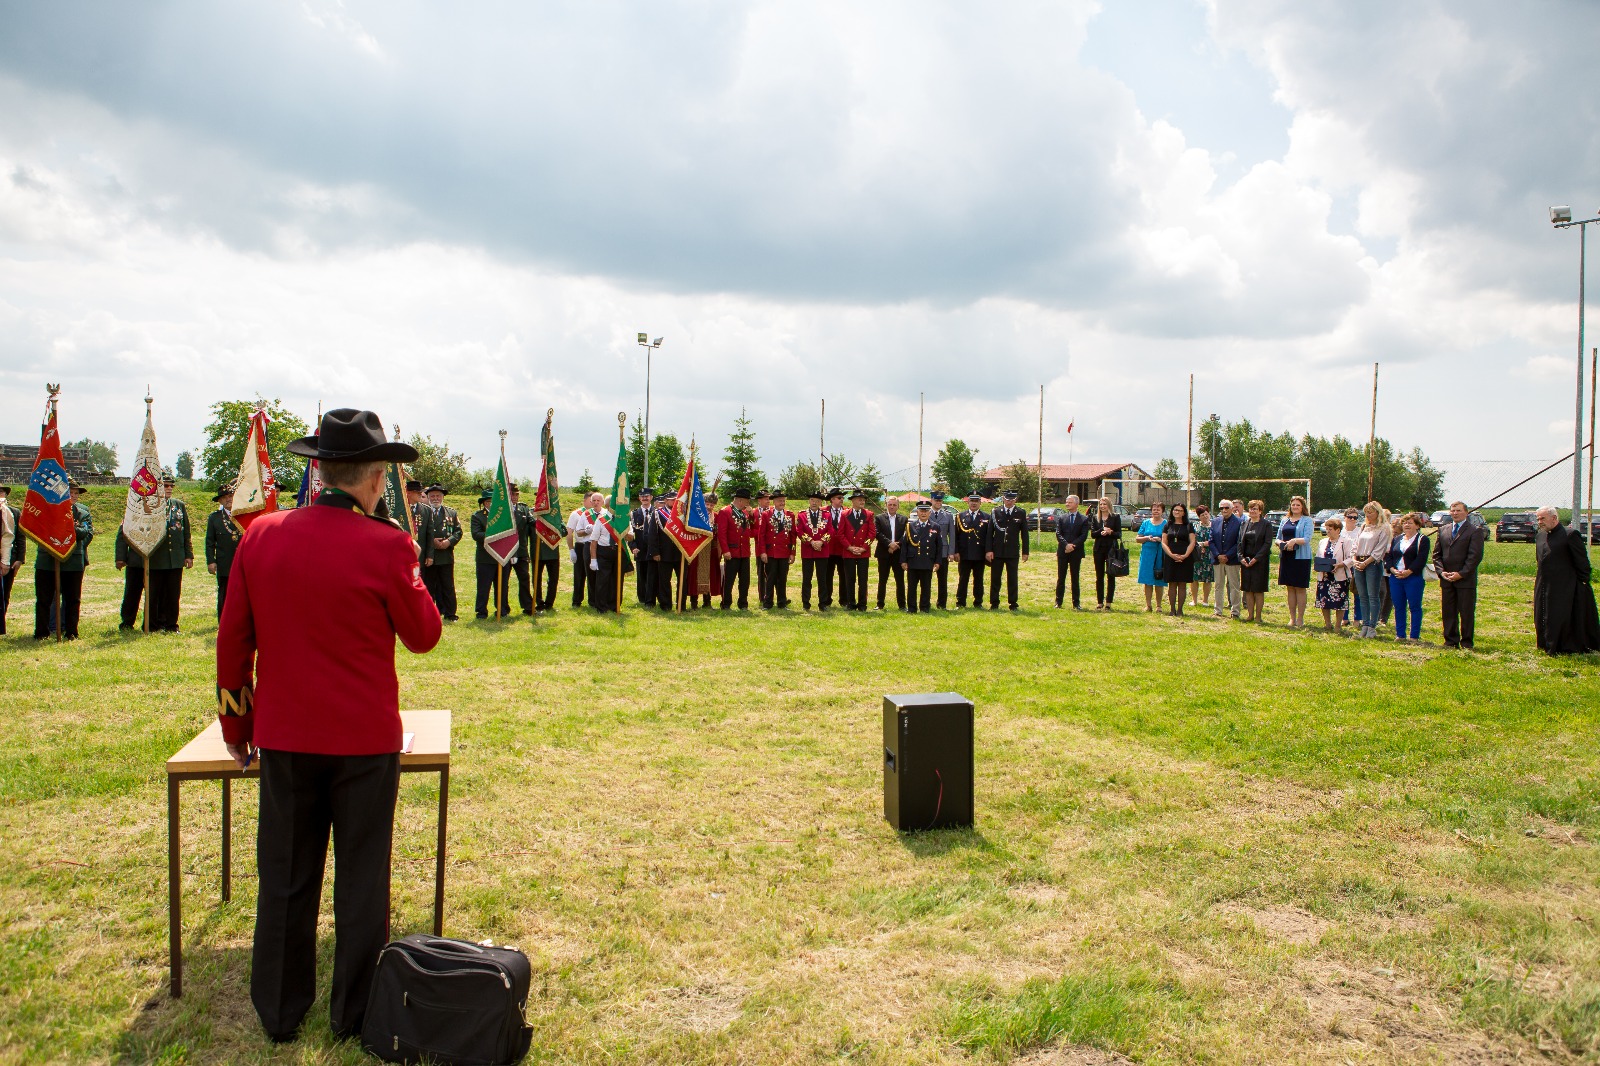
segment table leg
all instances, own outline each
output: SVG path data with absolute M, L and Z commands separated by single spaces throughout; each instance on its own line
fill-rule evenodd
M 180 828 L 180 779 L 168 776 L 168 824 L 169 850 L 168 863 L 169 885 L 169 962 L 171 995 L 175 999 L 181 997 L 182 991 L 181 900 L 181 888 L 179 866 Z
M 438 832 L 436 850 L 436 879 L 433 932 L 435 936 L 442 936 L 442 922 L 444 906 L 446 837 L 448 798 L 449 768 L 444 766 L 440 771 L 438 822 Z
M 221 853 L 222 901 L 227 904 L 231 899 L 231 779 L 223 778 L 221 782 L 222 790 L 222 846 Z

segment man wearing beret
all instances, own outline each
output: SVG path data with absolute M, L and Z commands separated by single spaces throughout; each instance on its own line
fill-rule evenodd
M 260 515 L 237 547 L 216 646 L 218 712 L 228 752 L 242 770 L 260 756 L 260 791 L 257 848 L 259 887 L 251 969 L 251 999 L 272 1041 L 291 1041 L 316 997 L 317 921 L 330 830 L 334 846 L 334 957 L 330 1002 L 332 1029 L 339 1039 L 360 1033 L 376 962 L 388 935 L 390 861 L 402 735 L 394 657 L 397 637 L 413 653 L 431 650 L 441 637 L 441 617 L 423 581 L 416 544 L 388 520 L 377 518 L 388 463 L 414 461 L 418 455 L 407 443 L 386 441 L 382 423 L 372 411 L 335 409 L 323 416 L 319 435 L 293 441 L 289 451 L 318 460 L 325 489 L 310 506 Z

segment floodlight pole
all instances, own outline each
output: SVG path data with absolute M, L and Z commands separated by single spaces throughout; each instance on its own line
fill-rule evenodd
M 652 343 L 646 333 L 638 333 L 638 344 L 646 350 L 647 362 L 646 400 L 644 420 L 643 470 L 641 488 L 650 486 L 649 471 L 650 415 L 652 354 L 655 349 L 659 348 L 664 338 L 656 338 Z
M 1220 427 L 1219 416 L 1215 413 L 1211 413 L 1209 420 L 1213 423 L 1212 427 L 1213 431 L 1211 445 L 1211 478 L 1210 509 L 1212 513 L 1216 514 L 1216 498 L 1215 494 L 1217 477 L 1216 466 L 1216 445 Z
M 1600 215 L 1589 219 L 1553 221 L 1553 227 L 1560 230 L 1577 226 L 1580 231 L 1580 254 L 1578 316 L 1578 351 L 1575 396 L 1574 456 L 1572 520 L 1575 526 L 1582 506 L 1582 473 L 1584 380 L 1585 314 L 1586 234 L 1587 224 L 1600 222 Z

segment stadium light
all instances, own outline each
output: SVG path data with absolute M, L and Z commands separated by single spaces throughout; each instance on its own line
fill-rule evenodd
M 1585 283 L 1586 261 L 1586 229 L 1588 224 L 1600 221 L 1600 214 L 1593 218 L 1574 220 L 1569 205 L 1549 207 L 1549 216 L 1554 229 L 1565 229 L 1575 226 L 1580 229 L 1580 253 L 1578 319 L 1578 352 L 1576 382 L 1573 491 L 1572 498 L 1572 520 L 1575 525 L 1582 508 L 1582 475 L 1584 366 L 1585 344 Z
M 637 336 L 637 343 L 645 349 L 647 357 L 647 373 L 646 404 L 644 426 L 644 451 L 641 490 L 650 487 L 649 470 L 650 410 L 651 360 L 653 352 L 662 345 L 664 337 L 656 337 L 652 342 L 646 332 L 639 332 Z

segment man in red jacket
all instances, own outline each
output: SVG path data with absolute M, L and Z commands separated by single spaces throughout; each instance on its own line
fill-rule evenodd
M 869 559 L 876 541 L 876 521 L 874 513 L 865 508 L 866 492 L 860 488 L 854 488 L 850 497 L 852 508 L 840 514 L 835 527 L 835 542 L 838 549 L 837 565 L 840 576 L 839 599 L 843 607 L 860 611 L 867 609 Z
M 788 609 L 787 576 L 796 540 L 796 519 L 794 513 L 787 510 L 785 489 L 779 488 L 771 494 L 772 507 L 764 513 L 759 525 L 758 540 L 762 571 L 766 579 L 762 592 L 762 607 Z
M 315 997 L 317 919 L 330 829 L 335 843 L 335 951 L 330 1010 L 333 1031 L 340 1039 L 360 1034 L 374 967 L 388 935 L 390 857 L 402 735 L 394 657 L 396 636 L 413 652 L 427 652 L 439 641 L 442 619 L 422 580 L 415 541 L 376 513 L 389 462 L 416 460 L 412 447 L 387 440 L 375 413 L 338 408 L 323 415 L 320 435 L 293 441 L 289 451 L 319 460 L 324 489 L 313 505 L 257 518 L 237 547 L 216 645 L 219 716 L 228 751 L 243 769 L 260 756 L 261 778 L 257 847 L 259 885 L 250 996 L 268 1036 L 276 1042 L 292 1040 Z
M 813 579 L 816 580 L 820 610 L 827 610 L 832 601 L 832 583 L 830 574 L 832 543 L 832 532 L 829 523 L 829 513 L 823 506 L 823 497 L 820 491 L 813 491 L 809 497 L 809 510 L 798 513 L 796 521 L 796 532 L 800 547 L 802 566 L 802 580 L 801 595 L 803 610 L 810 611 Z
M 751 550 L 756 534 L 756 515 L 750 508 L 750 491 L 746 488 L 734 488 L 732 492 L 732 503 L 717 512 L 714 521 L 716 543 L 723 565 L 721 599 L 721 608 L 726 611 L 732 603 L 735 579 L 738 584 L 738 609 L 747 611 Z

